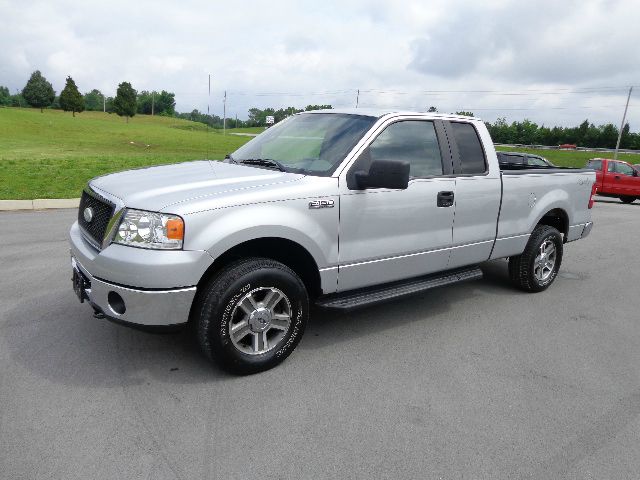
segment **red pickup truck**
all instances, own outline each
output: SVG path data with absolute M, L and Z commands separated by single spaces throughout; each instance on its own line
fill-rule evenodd
M 589 161 L 586 167 L 596 170 L 596 181 L 595 185 L 598 195 L 612 197 L 618 197 L 623 203 L 631 203 L 640 197 L 640 168 L 633 166 L 626 162 L 618 160 L 596 158 Z

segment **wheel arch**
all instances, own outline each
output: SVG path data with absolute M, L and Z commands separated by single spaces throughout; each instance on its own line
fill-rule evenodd
M 198 285 L 199 286 L 206 282 L 219 271 L 227 265 L 242 258 L 257 257 L 268 258 L 282 263 L 298 274 L 305 285 L 310 298 L 315 298 L 322 293 L 320 272 L 316 261 L 311 253 L 300 244 L 292 240 L 280 237 L 261 237 L 244 241 L 230 248 L 218 255 L 203 275 Z
M 547 225 L 556 228 L 559 232 L 563 234 L 563 242 L 566 243 L 569 229 L 569 217 L 567 213 L 564 209 L 560 208 L 553 208 L 545 213 L 539 220 L 536 225 Z

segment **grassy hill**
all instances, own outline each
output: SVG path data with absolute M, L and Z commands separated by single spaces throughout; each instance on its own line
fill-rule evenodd
M 226 136 L 219 130 L 208 130 L 203 124 L 167 117 L 137 115 L 127 123 L 117 115 L 98 112 L 84 112 L 74 117 L 69 113 L 46 109 L 43 114 L 37 109 L 0 108 L 0 199 L 67 198 L 78 197 L 87 180 L 98 175 L 136 167 L 206 158 L 220 159 L 252 138 L 231 133 L 260 133 L 264 128 L 229 129 Z M 550 150 L 532 151 L 547 158 L 559 166 L 584 166 L 588 159 L 608 154 Z M 640 164 L 640 155 L 621 155 L 621 159 Z
M 77 197 L 88 179 L 101 174 L 136 167 L 206 158 L 221 159 L 251 138 L 232 135 L 223 135 L 221 131 L 210 129 L 208 133 L 205 125 L 176 118 L 140 115 L 132 118 L 128 124 L 117 115 L 98 112 L 84 112 L 74 117 L 69 113 L 53 110 L 46 110 L 42 113 L 36 109 L 0 108 L 0 199 L 65 198 Z

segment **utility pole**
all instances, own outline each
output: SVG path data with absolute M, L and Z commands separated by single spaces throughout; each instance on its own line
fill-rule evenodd
M 357 109 L 359 104 L 359 91 L 360 93 L 359 88 L 357 91 L 356 106 L 355 108 Z
M 614 160 L 617 160 L 619 148 L 624 127 L 628 108 L 629 103 L 633 87 L 632 85 L 629 89 L 628 95 L 624 111 L 617 141 L 614 156 Z
M 207 131 L 207 139 L 208 140 L 209 127 L 210 117 L 210 108 L 211 86 L 211 76 L 209 73 L 208 80 L 208 94 L 207 115 L 207 123 L 206 121 L 207 128 L 206 133 Z M 207 141 L 207 147 L 206 157 L 208 160 L 208 149 L 209 145 Z
M 106 113 L 106 98 L 104 94 L 102 94 L 103 98 L 103 113 Z
M 223 108 L 223 135 L 226 135 L 226 107 L 227 93 L 225 89 L 224 93 Z
M 236 112 L 235 119 L 235 127 L 237 130 L 238 126 L 238 119 L 237 114 Z
M 155 96 L 155 91 L 153 91 L 152 94 L 152 109 L 151 114 L 153 117 L 154 113 Z

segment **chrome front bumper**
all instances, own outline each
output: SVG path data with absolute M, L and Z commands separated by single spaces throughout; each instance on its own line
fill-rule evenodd
M 188 321 L 190 310 L 196 291 L 196 286 L 213 261 L 208 252 L 183 250 L 177 251 L 148 250 L 113 244 L 99 252 L 85 240 L 76 221 L 69 232 L 70 250 L 73 265 L 85 276 L 90 287 L 85 290 L 86 298 L 96 310 L 115 320 L 135 324 L 149 326 L 166 326 L 183 324 Z M 125 309 L 118 308 L 118 297 L 121 299 Z
M 107 282 L 94 277 L 72 255 L 71 259 L 72 269 L 79 271 L 85 279 L 84 297 L 95 310 L 114 320 L 140 325 L 151 326 L 169 326 L 187 323 L 190 310 L 196 291 L 196 287 L 158 290 L 160 289 L 144 290 L 127 287 Z

